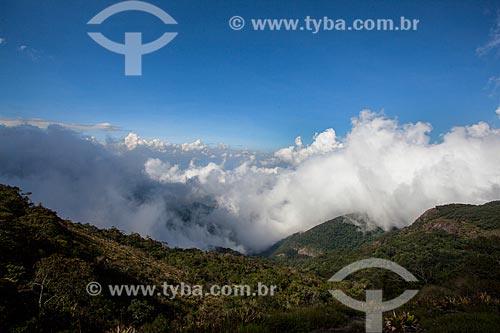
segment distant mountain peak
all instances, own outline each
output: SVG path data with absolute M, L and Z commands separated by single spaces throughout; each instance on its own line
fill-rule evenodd
M 299 257 L 315 257 L 322 254 L 327 251 L 356 248 L 368 241 L 375 239 L 384 232 L 382 229 L 378 228 L 372 220 L 365 214 L 354 213 L 338 217 L 318 225 L 306 231 L 294 234 L 282 240 L 263 253 L 264 256 L 292 258 Z

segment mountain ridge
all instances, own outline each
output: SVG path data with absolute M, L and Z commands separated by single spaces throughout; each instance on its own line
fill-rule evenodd
M 0 311 L 0 332 L 104 332 L 108 333 L 219 332 L 364 332 L 363 323 L 359 321 L 359 314 L 337 302 L 328 292 L 333 287 L 326 279 L 345 265 L 364 258 L 375 257 L 391 260 L 412 271 L 419 280 L 414 287 L 421 290 L 415 299 L 387 317 L 385 325 L 403 331 L 396 323 L 409 318 L 403 313 L 411 313 L 413 326 L 433 332 L 478 332 L 500 331 L 498 311 L 500 304 L 500 204 L 494 202 L 479 206 L 455 204 L 435 207 L 421 215 L 414 224 L 401 230 L 386 232 L 355 247 L 346 247 L 324 252 L 315 257 L 304 256 L 285 260 L 243 256 L 224 249 L 214 250 L 227 253 L 206 252 L 195 249 L 175 249 L 155 240 L 135 234 L 125 234 L 116 228 L 104 229 L 60 219 L 54 211 L 32 204 L 27 196 L 15 187 L 0 185 Z M 86 291 L 88 281 L 98 281 L 103 285 L 158 285 L 164 282 L 175 285 L 182 283 L 201 286 L 244 284 L 255 287 L 259 284 L 276 285 L 279 292 L 273 297 L 182 297 L 174 299 L 157 296 L 112 297 L 105 289 L 100 296 L 92 297 Z M 409 286 L 384 272 L 358 272 L 335 287 L 354 297 L 363 298 L 365 290 L 384 286 L 384 296 L 397 296 Z
M 364 214 L 347 214 L 322 223 L 305 231 L 296 233 L 285 238 L 279 241 L 266 250 L 261 255 L 268 257 L 282 257 L 286 258 L 307 257 L 315 257 L 329 251 L 340 249 L 345 249 L 356 248 L 365 243 L 375 239 L 385 232 L 378 227 Z

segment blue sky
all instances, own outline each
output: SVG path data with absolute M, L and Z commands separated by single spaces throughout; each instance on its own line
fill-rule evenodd
M 2 0 L 0 7 L 0 116 L 10 118 L 40 118 L 61 122 L 89 124 L 110 123 L 148 138 L 156 138 L 176 142 L 192 141 L 199 138 L 208 143 L 224 143 L 259 149 L 271 149 L 290 144 L 300 134 L 307 143 L 314 133 L 333 126 L 341 136 L 350 129 L 350 119 L 363 109 L 383 110 L 391 117 L 397 116 L 401 122 L 431 122 L 436 136 L 454 126 L 486 121 L 498 128 L 500 124 L 495 111 L 500 101 L 499 92 L 487 81 L 500 76 L 500 62 L 497 49 L 479 57 L 475 50 L 488 42 L 490 32 L 495 26 L 500 5 L 499 1 L 321 1 L 223 1 L 189 0 L 147 1 L 167 11 L 179 24 L 167 27 L 148 13 L 130 12 L 114 15 L 96 29 L 85 23 L 106 7 L 120 1 L 84 0 Z M 421 20 L 418 31 L 404 32 L 323 31 L 316 34 L 306 31 L 287 32 L 253 31 L 247 27 L 239 31 L 230 30 L 227 19 L 235 15 L 249 18 L 303 18 L 307 16 L 351 19 L 408 17 Z M 145 41 L 155 40 L 165 31 L 179 32 L 177 38 L 161 50 L 143 57 L 143 75 L 139 77 L 124 77 L 124 56 L 104 50 L 86 35 L 91 31 L 100 31 L 110 39 L 122 42 L 126 31 L 141 31 Z

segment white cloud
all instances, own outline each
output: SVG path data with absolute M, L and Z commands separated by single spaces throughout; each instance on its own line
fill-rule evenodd
M 496 109 L 496 113 L 500 119 L 500 106 Z
M 31 61 L 36 62 L 37 62 L 41 59 L 44 54 L 41 50 L 37 49 L 34 48 L 27 45 L 22 45 L 17 47 L 18 52 L 28 57 Z
M 280 160 L 286 162 L 293 164 L 297 164 L 314 155 L 327 153 L 342 147 L 342 144 L 338 142 L 335 131 L 331 128 L 321 133 L 317 133 L 314 135 L 313 142 L 310 146 L 304 147 L 300 136 L 295 139 L 295 146 L 289 146 L 289 147 L 280 149 L 274 153 L 274 156 Z
M 500 77 L 495 76 L 491 76 L 488 80 L 487 84 L 486 85 L 485 90 L 489 91 L 489 96 L 492 97 L 498 97 L 496 96 L 500 95 Z
M 3 45 L 7 43 L 5 38 L 0 38 L 0 46 Z
M 200 139 L 195 140 L 194 142 L 177 144 L 175 143 L 166 142 L 156 139 L 149 140 L 141 138 L 135 133 L 130 132 L 124 140 L 125 145 L 129 149 L 134 149 L 138 147 L 143 146 L 155 149 L 162 152 L 165 152 L 169 149 L 178 149 L 183 152 L 198 151 L 204 151 L 208 146 L 202 143 Z
M 494 26 L 491 28 L 488 42 L 484 45 L 480 47 L 479 46 L 476 50 L 477 55 L 482 56 L 486 55 L 492 51 L 496 49 L 496 50 L 500 49 L 500 11 L 497 15 Z
M 187 169 L 183 170 L 177 165 L 172 166 L 167 162 L 163 162 L 157 158 L 151 158 L 146 161 L 145 166 L 145 171 L 148 176 L 153 179 L 165 183 L 185 183 L 192 179 L 196 179 L 202 184 L 206 183 L 209 176 L 214 175 L 215 173 L 219 174 L 219 181 L 224 182 L 223 176 L 224 172 L 220 166 L 211 162 L 205 166 L 201 167 L 196 166 L 192 160 Z
M 234 151 L 226 147 L 208 147 L 197 141 L 183 145 L 144 139 L 130 134 L 121 142 L 98 144 L 59 127 L 49 127 L 45 130 L 31 127 L 0 127 L 0 181 L 20 186 L 26 191 L 32 191 L 35 202 L 42 202 L 67 217 L 105 227 L 115 225 L 124 230 L 140 232 L 168 242 L 174 246 L 206 248 L 211 245 L 229 247 L 243 251 L 257 251 L 292 233 L 306 229 L 339 215 L 355 212 L 365 213 L 383 228 L 408 225 L 425 210 L 436 205 L 454 202 L 481 203 L 500 198 L 500 130 L 492 128 L 485 122 L 454 128 L 443 134 L 440 143 L 430 143 L 431 125 L 424 123 L 401 124 L 381 114 L 364 111 L 352 121 L 352 127 L 347 136 L 339 139 L 331 128 L 315 136 L 313 143 L 307 146 L 298 138 L 293 146 L 279 150 L 272 157 L 247 151 Z
M 24 125 L 28 125 L 44 129 L 48 128 L 50 126 L 60 126 L 69 129 L 79 131 L 119 131 L 120 128 L 109 123 L 103 123 L 91 125 L 75 124 L 61 122 L 57 122 L 49 121 L 39 118 L 20 119 L 4 118 L 0 118 L 0 125 L 3 125 L 9 127 Z

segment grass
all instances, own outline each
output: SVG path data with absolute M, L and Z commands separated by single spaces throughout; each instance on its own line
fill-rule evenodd
M 453 333 L 490 333 L 500 332 L 500 313 L 496 312 L 486 313 L 483 312 L 479 313 L 460 313 L 448 314 L 429 320 L 422 319 L 423 326 L 428 328 L 430 333 L 446 333 L 448 332 Z

